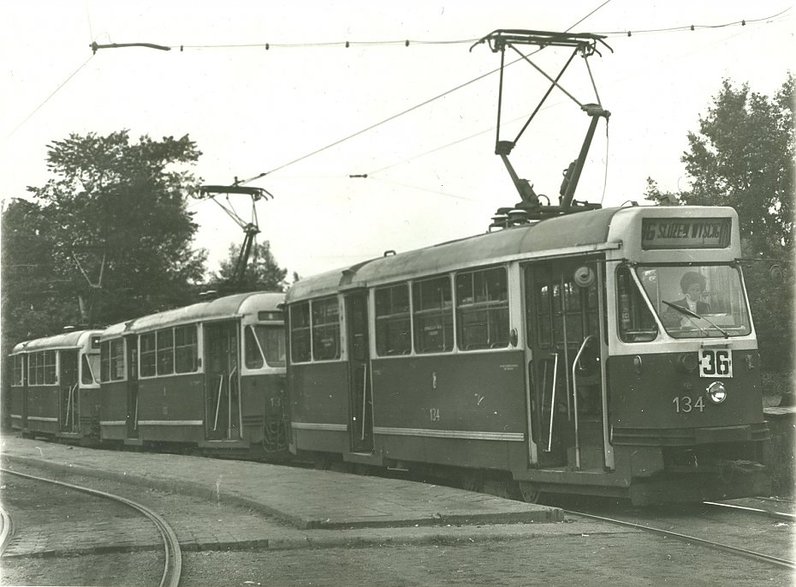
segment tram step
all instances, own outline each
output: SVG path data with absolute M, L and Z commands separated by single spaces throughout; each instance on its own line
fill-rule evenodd
M 590 445 L 580 446 L 580 468 L 588 470 L 591 469 L 602 469 L 604 462 L 604 458 L 602 446 Z M 569 447 L 567 452 L 568 464 L 573 467 L 576 465 L 575 451 L 574 447 Z
M 231 440 L 223 439 L 221 440 L 211 440 L 201 441 L 197 444 L 200 448 L 219 449 L 223 450 L 236 449 L 250 449 L 250 442 L 242 440 Z

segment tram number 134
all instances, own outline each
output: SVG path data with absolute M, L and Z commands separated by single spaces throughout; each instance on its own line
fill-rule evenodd
M 715 377 L 732 378 L 732 357 L 730 349 L 699 349 L 699 369 L 700 377 Z

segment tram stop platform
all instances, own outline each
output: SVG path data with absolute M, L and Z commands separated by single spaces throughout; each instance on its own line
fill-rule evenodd
M 208 499 L 211 504 L 225 503 L 252 509 L 277 519 L 282 526 L 300 530 L 336 530 L 446 527 L 489 527 L 496 533 L 516 534 L 522 527 L 565 520 L 560 508 L 521 502 L 459 489 L 404 480 L 252 462 L 170 454 L 120 451 L 79 447 L 23 438 L 8 434 L 0 437 L 0 460 L 4 468 L 28 471 L 32 469 L 55 478 L 78 475 L 120 482 L 135 486 Z

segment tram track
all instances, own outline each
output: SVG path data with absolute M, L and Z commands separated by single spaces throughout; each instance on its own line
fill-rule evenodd
M 721 508 L 740 511 L 755 514 L 777 520 L 789 522 L 796 522 L 796 515 L 788 513 L 760 508 L 744 505 L 722 502 L 715 502 L 707 501 L 702 503 L 712 508 Z
M 689 544 L 697 544 L 715 550 L 761 562 L 780 568 L 796 570 L 796 562 L 776 556 L 710 539 L 702 538 L 697 536 L 640 523 L 596 514 L 584 511 L 564 509 L 565 515 L 584 518 L 630 528 L 674 539 Z M 750 510 L 757 515 L 761 510 L 757 511 L 757 508 L 742 508 L 742 511 Z M 714 507 L 713 503 L 706 504 Z
M 28 474 L 0 467 L 0 472 L 37 482 L 46 483 L 78 491 L 125 505 L 137 511 L 151 521 L 156 528 L 163 542 L 164 567 L 159 584 L 160 587 L 178 587 L 182 571 L 182 551 L 176 534 L 172 527 L 158 514 L 149 508 L 139 503 L 118 495 L 82 486 Z M 2 546 L 4 547 L 10 538 L 11 519 L 3 515 Z M 9 537 L 5 536 L 6 528 L 9 528 Z

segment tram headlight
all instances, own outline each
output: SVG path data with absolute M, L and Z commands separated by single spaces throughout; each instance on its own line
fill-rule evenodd
M 706 391 L 709 399 L 715 404 L 719 404 L 726 400 L 727 392 L 725 387 L 723 383 L 718 381 L 712 383 L 708 386 Z

